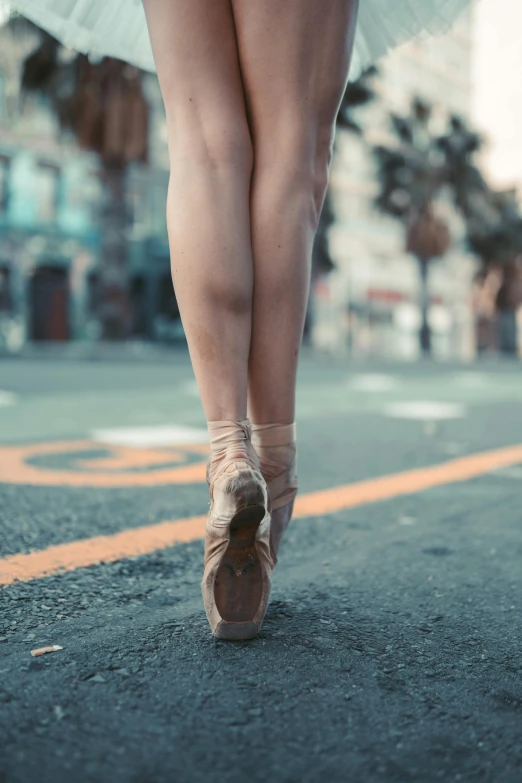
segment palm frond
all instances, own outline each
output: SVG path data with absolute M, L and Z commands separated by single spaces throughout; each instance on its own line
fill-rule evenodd
M 22 74 L 22 88 L 25 93 L 37 93 L 45 97 L 58 120 L 61 128 L 72 131 L 80 147 L 98 154 L 106 166 L 123 168 L 131 161 L 146 161 L 148 149 L 148 106 L 142 90 L 142 75 L 140 71 L 119 60 L 107 58 L 95 63 L 81 53 L 67 58 L 61 56 L 64 50 L 60 43 L 49 34 L 26 22 L 23 29 L 31 29 L 37 32 L 37 45 L 24 62 Z

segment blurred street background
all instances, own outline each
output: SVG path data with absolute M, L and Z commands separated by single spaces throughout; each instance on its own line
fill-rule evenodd
M 207 433 L 171 280 L 165 216 L 168 163 L 165 119 L 156 78 L 114 60 L 92 62 L 65 49 L 20 18 L 11 18 L 0 0 L 0 218 L 0 783 L 168 783 L 270 781 L 277 783 L 436 783 L 519 783 L 522 778 L 521 606 L 522 357 L 522 87 L 521 10 L 515 0 L 480 0 L 443 37 L 408 43 L 347 89 L 341 106 L 330 182 L 313 256 L 312 282 L 297 396 L 300 494 L 275 574 L 272 599 L 260 638 L 245 644 L 218 643 L 210 634 L 200 596 L 207 489 Z
M 328 193 L 314 252 L 312 287 L 305 339 L 315 349 L 358 359 L 372 357 L 414 362 L 424 352 L 437 359 L 468 362 L 488 352 L 520 356 L 522 230 L 519 187 L 522 173 L 518 143 L 521 125 L 516 70 L 520 63 L 513 2 L 484 0 L 466 12 L 447 36 L 408 43 L 347 90 L 339 114 L 336 146 Z M 156 77 L 113 60 L 95 63 L 64 49 L 20 18 L 9 18 L 5 2 L 0 31 L 0 353 L 16 355 L 44 343 L 86 345 L 108 340 L 184 345 L 184 336 L 171 280 L 164 207 L 168 176 L 166 124 Z

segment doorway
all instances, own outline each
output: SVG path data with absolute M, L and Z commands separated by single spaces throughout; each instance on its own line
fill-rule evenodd
M 37 341 L 50 341 L 63 342 L 68 340 L 70 336 L 69 321 L 69 300 L 68 271 L 62 267 L 56 266 L 41 266 L 35 272 L 32 278 L 30 286 L 31 339 Z

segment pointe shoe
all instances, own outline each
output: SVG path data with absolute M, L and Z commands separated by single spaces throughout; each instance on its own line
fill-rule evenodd
M 286 425 L 276 424 L 252 425 L 252 443 L 258 455 L 262 474 L 266 481 L 268 487 L 272 511 L 271 532 L 271 543 L 272 557 L 275 565 L 281 541 L 292 516 L 295 498 L 298 490 L 296 437 L 296 423 Z
M 207 465 L 207 480 L 210 492 L 210 508 L 207 520 L 205 544 L 205 569 L 201 586 L 204 605 L 212 632 L 218 639 L 241 640 L 253 638 L 259 633 L 267 608 L 271 585 L 271 572 L 274 566 L 270 545 L 270 504 L 267 486 L 260 471 L 259 461 L 251 442 L 251 423 L 246 419 L 240 422 L 228 421 L 216 421 L 208 423 L 211 446 L 211 456 Z

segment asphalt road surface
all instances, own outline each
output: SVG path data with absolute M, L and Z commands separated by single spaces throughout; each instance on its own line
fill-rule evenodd
M 284 541 L 266 621 L 260 637 L 247 643 L 217 642 L 210 634 L 199 594 L 203 555 L 202 524 L 208 501 L 204 479 L 205 425 L 188 360 L 180 353 L 166 363 L 3 360 L 0 369 L 0 783 L 166 783 L 270 781 L 274 783 L 456 781 L 519 783 L 522 779 L 522 517 L 522 368 L 517 364 L 478 364 L 468 368 L 433 366 L 360 367 L 305 356 L 301 366 L 298 405 L 300 497 L 296 516 Z M 30 651 L 54 644 L 64 648 L 35 658 Z

